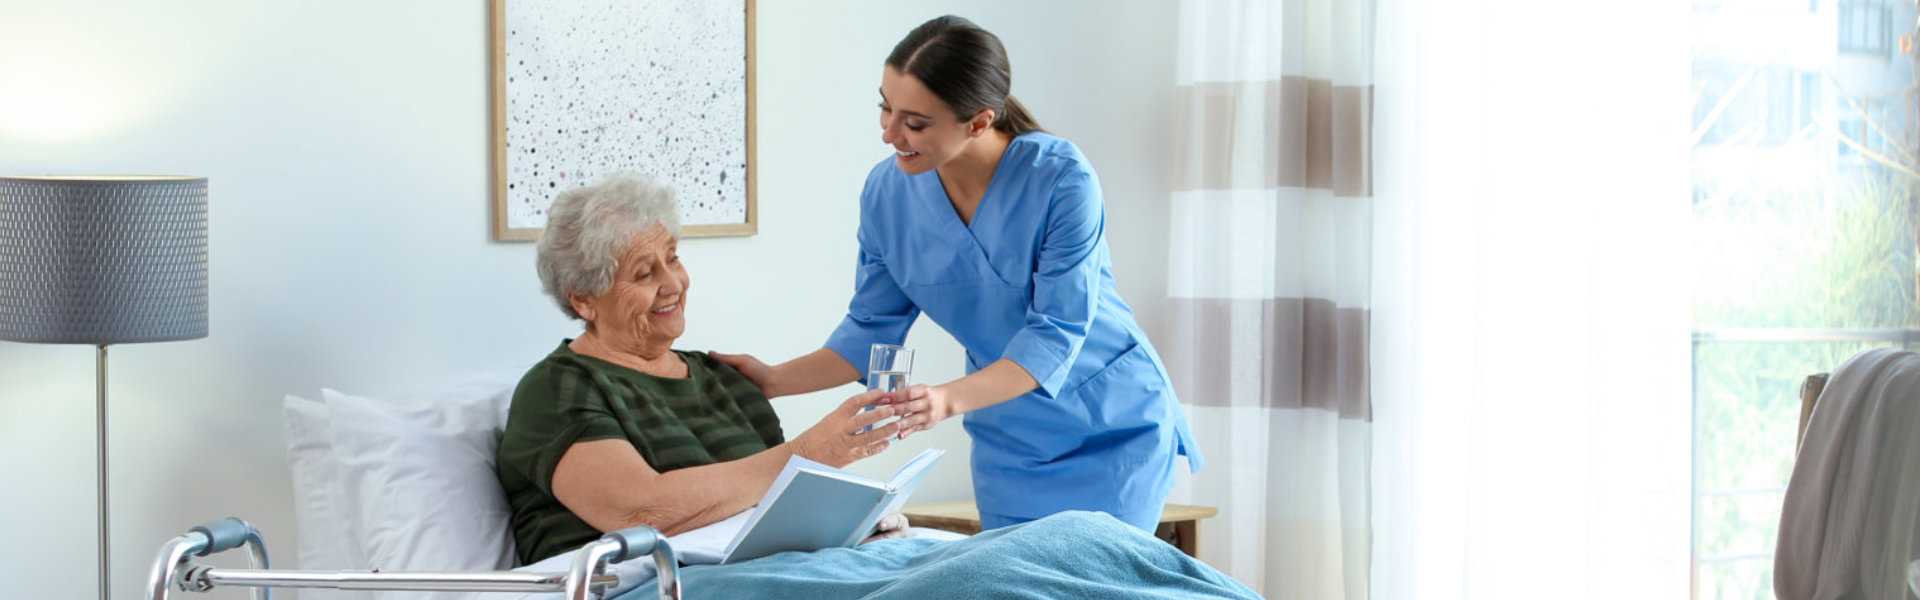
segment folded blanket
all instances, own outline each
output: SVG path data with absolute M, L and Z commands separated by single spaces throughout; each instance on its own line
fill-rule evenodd
M 1783 600 L 1877 599 L 1906 597 L 1905 572 L 1920 546 L 1920 450 L 1920 366 L 1920 354 L 1878 348 L 1851 357 L 1834 372 L 1816 404 L 1795 463 L 1783 506 L 1774 570 L 1775 593 Z
M 1043 599 L 1074 598 L 1259 598 L 1250 589 L 1170 545 L 1103 513 L 1070 512 L 953 541 L 914 539 L 883 540 L 852 548 L 782 553 L 737 564 L 686 567 L 681 574 L 686 598 L 903 598 L 1020 598 Z M 619 596 L 620 600 L 650 600 L 656 592 L 650 580 Z

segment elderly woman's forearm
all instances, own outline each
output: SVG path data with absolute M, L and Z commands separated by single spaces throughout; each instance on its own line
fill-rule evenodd
M 844 466 L 848 461 L 833 449 L 804 434 L 803 436 L 743 459 L 678 470 L 655 475 L 635 498 L 635 507 L 625 518 L 605 526 L 594 524 L 604 532 L 644 524 L 659 530 L 670 536 L 713 524 L 750 508 L 763 497 L 790 458 L 796 455 L 834 466 Z
M 673 534 L 714 523 L 749 507 L 760 498 L 795 450 L 786 443 L 742 459 L 660 473 L 654 471 L 625 440 L 600 440 L 574 444 L 556 467 L 552 482 L 555 497 L 575 515 L 596 529 L 610 531 L 642 524 Z
M 819 423 L 787 442 L 741 460 L 674 471 L 656 476 L 648 488 L 669 494 L 682 490 L 696 496 L 687 500 L 665 502 L 667 506 L 697 507 L 694 511 L 650 510 L 637 511 L 627 525 L 645 523 L 671 535 L 717 522 L 749 508 L 763 496 L 789 460 L 796 456 L 839 468 L 884 450 L 900 425 L 893 423 L 880 425 L 879 421 L 895 416 L 897 408 L 883 405 L 866 412 L 860 409 L 878 399 L 881 392 L 869 391 L 849 398 Z
M 635 511 L 636 524 L 647 524 L 669 535 L 675 535 L 715 523 L 752 507 L 765 493 L 794 452 L 792 444 L 782 444 L 743 459 L 672 471 L 658 476 L 650 487 L 654 491 L 653 498 L 641 500 L 657 504 L 655 508 L 642 508 Z
M 562 456 L 551 479 L 553 494 L 574 515 L 602 532 L 644 524 L 672 535 L 711 524 L 749 508 L 763 496 L 790 458 L 796 455 L 838 467 L 883 451 L 899 429 L 898 423 L 878 423 L 897 414 L 897 408 L 888 404 L 862 411 L 880 398 L 880 391 L 870 391 L 850 397 L 815 425 L 789 441 L 741 459 L 658 473 L 642 458 L 631 443 L 620 438 L 577 442 Z

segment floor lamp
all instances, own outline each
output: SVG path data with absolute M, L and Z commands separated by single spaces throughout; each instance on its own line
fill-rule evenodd
M 17 342 L 96 345 L 99 596 L 110 599 L 107 425 L 107 345 L 205 338 L 208 327 L 207 179 L 198 177 L 148 176 L 34 176 L 0 178 L 0 339 Z

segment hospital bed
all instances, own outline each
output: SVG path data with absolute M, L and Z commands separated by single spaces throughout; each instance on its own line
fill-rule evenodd
M 662 539 L 649 530 L 621 533 L 527 566 L 519 563 L 508 528 L 509 510 L 493 468 L 494 454 L 514 388 L 526 368 L 511 368 L 375 398 L 323 390 L 318 398 L 287 396 L 283 405 L 299 535 L 298 571 L 276 571 L 265 564 L 263 549 L 253 570 L 208 568 L 191 560 L 195 555 L 243 547 L 262 549 L 258 533 L 236 521 L 211 523 L 167 542 L 153 563 L 152 599 L 172 590 L 203 591 L 217 587 L 298 587 L 302 600 L 414 599 L 523 600 L 678 597 L 683 589 L 689 598 L 948 597 L 956 590 L 1040 590 L 1045 597 L 1122 597 L 1143 592 L 1168 598 L 1258 598 L 1243 586 L 1162 541 L 1100 513 L 1065 513 L 1029 524 L 968 536 L 914 527 L 915 537 L 806 553 L 789 552 L 734 564 L 715 565 L 746 515 Z M 611 560 L 637 557 L 649 551 L 655 560 Z

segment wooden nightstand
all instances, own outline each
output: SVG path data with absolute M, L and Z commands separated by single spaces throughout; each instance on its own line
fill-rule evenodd
M 912 526 L 932 528 L 970 535 L 979 533 L 981 529 L 977 507 L 973 501 L 959 501 L 910 505 L 901 510 L 908 518 Z M 1198 536 L 1197 524 L 1199 520 L 1215 516 L 1219 510 L 1213 507 L 1167 504 L 1164 509 L 1155 536 L 1173 545 L 1188 555 L 1197 558 Z

